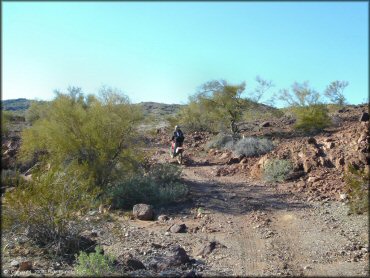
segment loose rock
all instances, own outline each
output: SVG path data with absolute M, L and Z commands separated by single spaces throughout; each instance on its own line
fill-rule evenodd
M 154 210 L 153 212 L 152 206 L 145 204 L 135 204 L 133 208 L 133 213 L 134 217 L 140 220 L 153 220 L 154 214 Z

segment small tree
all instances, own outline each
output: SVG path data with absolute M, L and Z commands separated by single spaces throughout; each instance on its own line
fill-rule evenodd
M 259 76 L 257 76 L 256 79 L 255 79 L 258 84 L 254 91 L 251 94 L 251 95 L 250 99 L 255 102 L 257 103 L 261 101 L 262 98 L 265 94 L 270 88 L 274 87 L 274 85 L 271 80 L 266 80 L 262 78 Z
M 320 101 L 320 94 L 309 86 L 308 82 L 300 83 L 295 82 L 292 86 L 292 92 L 286 89 L 280 91 L 278 98 L 290 106 L 291 111 L 296 115 L 297 121 L 295 128 L 307 132 L 314 132 L 319 131 L 329 126 L 331 122 L 329 116 L 327 107 Z
M 246 107 L 248 102 L 242 96 L 245 89 L 245 82 L 238 85 L 231 85 L 222 79 L 221 81 L 215 80 L 206 83 L 201 86 L 199 91 L 196 95 L 195 98 L 198 103 L 205 108 L 213 122 L 223 123 L 227 125 L 234 136 L 239 132 L 238 121 L 240 121 L 242 117 L 243 111 Z
M 331 102 L 336 104 L 340 106 L 342 106 L 346 103 L 346 99 L 343 92 L 344 90 L 349 84 L 347 81 L 332 81 L 327 87 L 324 94 Z
M 118 91 L 105 87 L 100 92 L 100 97 L 82 95 L 80 88 L 72 87 L 68 89 L 69 95 L 58 92 L 56 98 L 50 103 L 45 116 L 35 121 L 31 127 L 23 131 L 22 138 L 21 155 L 23 159 L 28 159 L 33 156 L 35 152 L 41 152 L 45 154 L 44 158 L 51 163 L 69 165 L 73 163 L 89 178 L 93 179 L 95 185 L 104 187 L 115 179 L 136 169 L 140 155 L 134 147 L 137 143 L 136 126 L 142 120 L 142 115 L 137 107 L 130 104 L 128 98 Z

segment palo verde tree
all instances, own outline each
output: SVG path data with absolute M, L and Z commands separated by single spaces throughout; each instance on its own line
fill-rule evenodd
M 346 81 L 337 81 L 339 80 L 331 82 L 328 86 L 327 86 L 325 91 L 324 94 L 331 102 L 340 106 L 342 106 L 346 103 L 346 99 L 343 92 L 344 92 L 344 90 L 348 85 L 349 83 Z
M 193 102 L 198 104 L 198 107 L 202 107 L 210 120 L 213 124 L 218 123 L 226 125 L 230 130 L 234 136 L 239 132 L 238 122 L 242 119 L 243 110 L 247 107 L 248 102 L 242 95 L 245 89 L 245 82 L 238 85 L 233 85 L 229 84 L 224 80 L 213 80 L 202 85 L 197 93 L 193 97 Z
M 321 130 L 329 126 L 331 122 L 328 114 L 328 110 L 326 106 L 321 102 L 319 93 L 310 87 L 308 82 L 300 83 L 295 82 L 292 86 L 292 92 L 287 89 L 280 90 L 279 93 L 278 98 L 286 104 L 287 104 L 297 119 L 296 123 L 295 128 L 306 132 L 313 132 Z
M 31 127 L 25 130 L 22 135 L 21 157 L 26 160 L 33 157 L 35 153 L 43 154 L 44 161 L 56 165 L 67 165 L 74 168 L 84 174 L 85 178 L 93 181 L 94 185 L 105 187 L 117 178 L 132 172 L 136 169 L 140 156 L 135 147 L 137 143 L 136 126 L 142 119 L 142 114 L 138 107 L 131 105 L 128 98 L 118 91 L 107 87 L 102 88 L 98 97 L 91 95 L 86 96 L 82 93 L 80 88 L 70 87 L 67 94 L 57 92 L 56 97 L 43 112 L 44 117 L 37 118 Z

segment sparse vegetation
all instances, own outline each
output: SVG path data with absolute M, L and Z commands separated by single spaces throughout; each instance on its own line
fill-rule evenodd
M 105 255 L 102 253 L 102 249 L 98 246 L 95 248 L 95 252 L 88 254 L 85 252 L 80 252 L 76 259 L 77 263 L 75 267 L 75 271 L 78 276 L 84 276 L 105 277 L 111 275 L 117 274 L 114 265 L 114 260 L 115 260 L 113 256 Z
M 147 172 L 134 175 L 114 185 L 110 192 L 110 196 L 112 200 L 112 203 L 115 208 L 120 208 L 127 209 L 138 203 L 146 203 L 156 206 L 168 204 L 183 199 L 186 195 L 188 191 L 186 186 L 180 182 L 180 175 L 181 171 L 178 166 L 167 164 L 155 165 Z
M 9 131 L 9 124 L 11 117 L 11 113 L 7 111 L 1 111 L 1 129 L 2 137 L 7 135 Z
M 272 141 L 266 138 L 257 138 L 249 137 L 247 138 L 243 138 L 238 141 L 234 144 L 233 149 L 234 153 L 239 156 L 243 156 L 250 157 L 257 156 L 270 152 L 274 147 Z
M 370 182 L 369 174 L 362 170 L 356 169 L 352 166 L 349 166 L 346 175 L 345 173 L 346 190 L 348 195 L 350 212 L 353 213 L 360 214 L 368 212 L 369 205 L 368 201 L 369 193 L 369 180 Z
M 225 134 L 223 133 L 219 133 L 206 144 L 206 149 L 213 149 L 211 148 L 220 149 L 231 149 L 233 144 L 233 137 L 230 135 Z
M 316 91 L 311 88 L 310 87 L 308 82 L 300 83 L 295 82 L 292 86 L 292 93 L 286 89 L 280 91 L 278 98 L 282 101 L 289 105 L 290 109 L 298 120 L 295 126 L 296 129 L 306 132 L 316 132 L 322 130 L 327 127 L 331 125 L 330 119 L 327 108 L 320 100 L 320 94 Z
M 268 161 L 264 167 L 263 172 L 263 176 L 266 181 L 271 182 L 282 182 L 286 180 L 287 175 L 293 171 L 293 164 L 288 160 L 276 159 L 272 159 Z
M 6 192 L 4 197 L 2 217 L 4 229 L 19 233 L 23 232 L 27 229 L 27 236 L 39 246 L 43 247 L 53 255 L 71 255 L 78 251 L 81 243 L 81 237 L 82 225 L 76 216 L 77 211 L 85 211 L 91 207 L 98 192 L 90 187 L 90 183 L 82 179 L 75 171 L 64 168 L 63 172 L 56 168 L 44 172 L 39 169 L 39 174 L 34 173 L 35 177 L 31 182 L 22 184 L 10 192 Z
M 1 174 L 1 182 L 2 186 L 7 187 L 15 187 L 20 185 L 23 183 L 23 179 L 21 178 L 20 173 L 18 170 L 6 170 L 2 169 Z
M 346 81 L 332 81 L 327 87 L 324 94 L 331 102 L 338 105 L 342 107 L 346 102 L 346 99 L 344 95 L 344 90 L 348 85 L 349 83 Z

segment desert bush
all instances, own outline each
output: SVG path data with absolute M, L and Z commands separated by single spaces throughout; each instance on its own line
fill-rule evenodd
M 31 127 L 23 131 L 20 156 L 24 161 L 32 158 L 36 152 L 42 151 L 46 154 L 43 158 L 52 163 L 69 165 L 73 162 L 82 174 L 92 180 L 95 185 L 103 187 L 107 186 L 117 178 L 125 174 L 135 171 L 141 158 L 141 154 L 136 147 L 138 144 L 136 128 L 143 116 L 136 106 L 131 105 L 127 97 L 114 90 L 107 88 L 101 90 L 99 98 L 90 95 L 85 97 L 79 88 L 69 88 L 69 94 L 58 93 L 55 99 L 49 104 L 44 116 L 34 121 Z
M 167 117 L 167 121 L 172 128 L 176 125 L 180 125 L 189 132 L 200 131 L 204 131 L 213 132 L 217 129 L 217 125 L 213 121 L 209 112 L 203 104 L 197 102 L 194 98 L 190 97 L 189 104 L 181 108 L 177 115 Z
M 6 136 L 8 134 L 9 130 L 9 125 L 11 118 L 11 113 L 7 111 L 3 111 L 2 109 L 1 114 L 1 130 L 2 136 Z
M 292 92 L 286 89 L 280 90 L 278 96 L 279 99 L 289 105 L 289 107 L 285 109 L 293 113 L 297 120 L 295 126 L 296 129 L 305 132 L 313 133 L 321 130 L 331 125 L 331 123 L 327 106 L 320 101 L 321 95 L 310 87 L 308 82 L 300 83 L 295 82 L 292 86 Z
M 234 144 L 233 149 L 234 153 L 239 156 L 243 155 L 247 157 L 259 156 L 260 155 L 270 152 L 274 147 L 274 146 L 271 140 L 264 138 L 259 138 L 249 137 L 247 138 L 243 138 L 238 141 Z
M 176 165 L 165 163 L 158 163 L 151 166 L 147 174 L 147 175 L 157 183 L 160 184 L 167 184 L 176 182 L 180 181 L 181 171 L 182 173 L 181 168 Z
M 346 103 L 346 99 L 343 92 L 346 87 L 347 87 L 349 83 L 346 81 L 338 81 L 338 80 L 330 83 L 326 88 L 324 93 L 327 98 L 333 103 L 339 105 L 337 106 L 342 106 Z
M 331 120 L 326 106 L 322 104 L 315 104 L 317 105 L 312 105 L 305 107 L 296 107 L 294 110 L 297 120 L 295 127 L 298 131 L 299 130 L 310 133 L 311 132 L 318 132 L 331 125 Z
M 113 207 L 127 209 L 138 203 L 146 203 L 154 206 L 158 206 L 167 204 L 182 200 L 187 194 L 188 190 L 185 184 L 183 184 L 179 181 L 180 173 L 181 173 L 178 166 L 170 165 L 156 165 L 148 171 L 149 172 L 136 174 L 120 182 L 116 183 L 110 191 L 110 199 L 111 197 Z
M 48 102 L 40 101 L 35 101 L 31 102 L 30 106 L 25 113 L 25 119 L 29 124 L 33 124 L 36 121 L 43 118 L 46 118 L 48 114 L 49 104 Z
M 263 176 L 266 181 L 271 182 L 282 182 L 286 179 L 287 175 L 293 171 L 293 164 L 289 161 L 287 160 L 273 159 L 268 161 L 264 167 L 263 172 Z
M 23 180 L 20 175 L 20 172 L 16 170 L 2 170 L 1 173 L 1 182 L 2 186 L 7 187 L 12 187 L 21 185 L 23 182 Z
M 206 149 L 231 149 L 233 144 L 233 139 L 232 135 L 225 134 L 223 133 L 219 133 L 206 144 Z
M 368 201 L 369 187 L 369 180 L 370 182 L 369 174 L 364 171 L 365 170 L 356 169 L 352 166 L 349 166 L 347 172 L 344 177 L 346 185 L 346 191 L 348 195 L 350 212 L 358 214 L 367 213 L 369 205 Z
M 78 276 L 86 276 L 105 277 L 109 275 L 118 274 L 115 270 L 114 264 L 115 258 L 112 256 L 102 254 L 102 250 L 98 245 L 95 249 L 95 252 L 88 254 L 85 252 L 80 252 L 78 256 L 76 256 L 76 262 L 75 271 Z
M 76 212 L 86 210 L 91 207 L 91 205 L 98 192 L 89 188 L 89 182 L 82 182 L 84 179 L 76 172 L 58 169 L 51 169 L 45 173 L 41 173 L 37 176 L 33 172 L 33 181 L 19 186 L 12 191 L 5 193 L 3 204 L 3 228 L 17 233 L 21 233 L 27 230 L 27 236 L 39 246 L 44 248 L 54 255 L 70 255 L 75 253 L 79 250 L 81 242 L 81 238 L 80 234 L 83 227 L 76 216 Z

